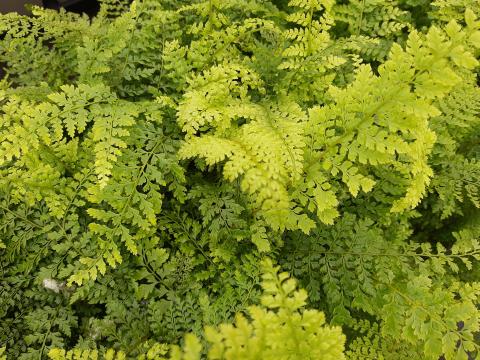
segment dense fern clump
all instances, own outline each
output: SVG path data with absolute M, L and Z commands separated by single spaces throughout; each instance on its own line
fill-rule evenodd
M 9 14 L 0 16 L 0 62 L 6 75 L 0 83 L 0 359 L 186 359 L 473 359 L 480 355 L 480 85 L 480 7 L 475 0 L 194 0 L 102 0 L 99 14 L 95 18 L 35 8 L 31 17 Z

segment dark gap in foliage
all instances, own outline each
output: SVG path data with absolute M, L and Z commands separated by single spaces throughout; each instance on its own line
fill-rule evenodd
M 81 14 L 84 13 L 91 17 L 96 15 L 99 11 L 100 7 L 98 0 L 69 0 L 65 1 L 49 0 L 43 0 L 44 6 L 51 9 L 58 9 L 62 7 L 69 11 Z
M 1 80 L 5 77 L 6 73 L 4 69 L 5 69 L 6 64 L 4 63 L 0 63 L 0 80 Z
M 447 219 L 440 221 L 437 216 L 432 214 L 430 208 L 422 211 L 422 216 L 416 219 L 411 219 L 413 233 L 412 238 L 419 242 L 431 242 L 432 234 L 436 234 L 436 241 L 446 244 L 452 243 L 453 239 L 452 232 L 458 231 L 460 223 L 462 220 L 462 216 L 453 216 Z
M 106 314 L 106 309 L 105 304 L 100 303 L 94 304 L 90 304 L 86 301 L 77 301 L 72 305 L 73 311 L 79 313 L 88 315 L 85 317 L 91 317 L 95 316 L 99 318 L 103 318 Z

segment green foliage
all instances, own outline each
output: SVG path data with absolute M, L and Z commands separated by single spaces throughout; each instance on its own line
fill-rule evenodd
M 344 338 L 339 327 L 330 328 L 323 326 L 325 322 L 324 314 L 315 310 L 303 310 L 307 296 L 306 292 L 302 290 L 296 290 L 296 282 L 286 273 L 278 273 L 278 267 L 273 267 L 271 261 L 265 261 L 263 265 L 264 269 L 262 286 L 264 291 L 261 301 L 262 306 L 254 306 L 249 309 L 250 321 L 241 315 L 237 316 L 234 325 L 221 324 L 218 330 L 210 327 L 205 328 L 205 338 L 209 344 L 208 359 L 273 359 L 281 357 L 287 359 L 342 359 Z M 176 347 L 172 348 L 172 359 L 183 359 L 194 358 L 192 354 L 199 354 L 201 347 L 199 342 L 192 337 L 186 337 L 183 351 Z
M 276 359 L 280 358 L 291 359 L 344 359 L 343 351 L 345 339 L 339 327 L 331 327 L 325 326 L 325 317 L 323 313 L 316 310 L 305 310 L 307 294 L 303 289 L 297 290 L 296 282 L 285 272 L 279 273 L 279 267 L 274 267 L 271 260 L 267 259 L 262 262 L 263 273 L 261 305 L 250 307 L 248 311 L 250 320 L 241 314 L 237 314 L 234 324 L 222 324 L 217 328 L 209 326 L 205 328 L 205 338 L 208 344 L 207 359 Z M 202 345 L 199 339 L 193 334 L 187 334 L 182 348 L 176 345 L 171 347 L 168 359 L 200 359 L 202 352 Z M 97 359 L 99 354 L 95 351 L 75 349 L 67 352 L 61 349 L 53 349 L 48 353 L 51 360 L 80 359 Z M 165 359 L 159 355 L 166 355 L 168 350 L 166 346 L 155 344 L 142 355 L 138 359 Z M 116 353 L 110 348 L 101 358 L 106 360 L 125 359 L 125 353 L 121 352 Z
M 0 62 L 6 75 L 0 83 L 0 359 L 201 359 L 310 359 L 469 359 L 479 355 L 480 107 L 479 87 L 480 27 L 478 2 L 464 0 L 338 0 L 197 0 L 102 0 L 99 13 L 94 17 L 34 8 L 31 17 L 9 14 L 0 16 Z M 304 292 L 281 268 L 297 278 Z
M 418 356 L 419 348 L 393 338 L 386 338 L 381 336 L 380 329 L 378 323 L 371 323 L 367 320 L 363 320 L 352 323 L 351 327 L 359 336 L 354 339 L 349 346 L 349 350 L 346 351 L 346 357 L 349 359 L 378 359 L 383 360 L 392 359 L 398 359 L 403 360 L 415 358 Z
M 470 83 L 459 87 L 441 102 L 442 115 L 432 120 L 432 126 L 438 135 L 438 142 L 434 150 L 435 156 L 431 159 L 438 174 L 431 187 L 437 192 L 439 203 L 435 204 L 435 210 L 441 213 L 441 217 L 448 217 L 455 213 L 461 213 L 462 209 L 460 204 L 468 201 L 479 208 L 479 195 L 478 180 L 480 173 L 480 165 L 475 157 L 479 147 L 474 145 L 475 140 L 479 135 L 480 93 L 478 87 Z

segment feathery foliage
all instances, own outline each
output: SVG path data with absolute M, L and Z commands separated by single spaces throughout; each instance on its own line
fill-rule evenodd
M 269 0 L 102 0 L 99 13 L 94 17 L 33 7 L 32 16 L 0 15 L 0 60 L 5 76 L 0 83 L 0 359 L 344 359 L 471 359 L 479 356 L 480 245 L 480 92 L 479 88 L 480 8 L 475 0 Z

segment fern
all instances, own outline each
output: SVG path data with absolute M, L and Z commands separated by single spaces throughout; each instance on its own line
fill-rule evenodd
M 411 345 L 393 338 L 386 339 L 381 337 L 380 329 L 377 323 L 371 323 L 365 319 L 354 323 L 352 326 L 353 329 L 359 336 L 353 340 L 346 352 L 347 359 L 410 359 L 418 356 L 419 349 Z
M 431 16 L 442 21 L 447 22 L 452 19 L 463 20 L 465 11 L 468 9 L 477 15 L 477 17 L 480 12 L 480 10 L 477 3 L 473 1 L 467 0 L 459 0 L 449 1 L 441 0 L 437 0 L 432 3 L 434 11 L 432 12 Z
M 349 32 L 356 35 L 367 34 L 374 37 L 379 37 L 385 40 L 392 40 L 401 37 L 403 28 L 409 28 L 409 16 L 408 12 L 402 10 L 398 7 L 398 3 L 394 1 L 383 1 L 379 2 L 366 0 L 364 1 L 352 1 L 345 5 L 339 5 L 335 7 L 335 16 L 339 21 L 347 23 Z
M 288 5 L 299 10 L 288 14 L 286 20 L 294 24 L 294 28 L 284 31 L 283 37 L 288 45 L 282 52 L 282 60 L 278 69 L 289 69 L 277 91 L 281 93 L 285 88 L 293 96 L 304 103 L 311 101 L 322 102 L 324 98 L 323 94 L 334 77 L 333 71 L 345 62 L 344 58 L 335 53 L 333 42 L 328 31 L 334 23 L 331 14 L 333 1 L 291 1 Z M 309 82 L 304 81 L 305 76 L 311 78 Z
M 345 339 L 339 327 L 330 327 L 325 325 L 325 318 L 323 313 L 313 310 L 304 310 L 307 293 L 303 290 L 297 290 L 295 280 L 289 277 L 288 273 L 279 273 L 279 268 L 273 266 L 271 260 L 266 260 L 262 263 L 263 273 L 263 288 L 262 305 L 251 307 L 248 312 L 253 320 L 249 321 L 239 313 L 234 324 L 222 324 L 216 329 L 212 327 L 205 327 L 205 337 L 208 344 L 208 359 L 238 359 L 279 357 L 292 359 L 301 358 L 315 359 L 321 356 L 327 359 L 342 359 Z M 192 334 L 187 334 L 183 348 L 172 345 L 168 359 L 199 359 L 202 351 L 202 346 L 198 338 Z M 48 356 L 53 360 L 72 359 L 98 359 L 98 351 L 94 351 L 77 349 L 66 352 L 59 349 L 51 349 Z M 145 354 L 138 358 L 149 359 L 155 356 L 166 355 L 167 349 L 159 345 L 155 345 Z M 126 354 L 109 349 L 105 353 L 102 359 L 124 359 Z
M 462 212 L 462 204 L 467 200 L 476 207 L 480 207 L 476 182 L 478 176 L 479 166 L 475 158 L 475 146 L 458 146 L 462 144 L 473 144 L 478 132 L 479 93 L 477 88 L 472 85 L 467 85 L 458 88 L 440 104 L 443 115 L 434 119 L 432 124 L 439 137 L 432 162 L 437 170 L 437 176 L 433 182 L 432 187 L 438 195 L 438 199 L 435 205 L 435 211 L 441 211 L 442 217 L 447 217 L 453 214 Z
M 475 283 L 469 284 L 460 284 L 453 279 L 444 284 L 444 280 L 461 269 L 470 269 L 480 260 L 478 240 L 472 233 L 456 234 L 459 241 L 448 250 L 439 243 L 435 249 L 426 244 L 414 244 L 404 245 L 401 238 L 386 240 L 387 234 L 382 232 L 381 227 L 371 221 L 346 217 L 327 233 L 320 231 L 309 239 L 292 249 L 293 242 L 286 249 L 289 261 L 288 266 L 293 266 L 292 272 L 306 281 L 308 289 L 322 289 L 334 321 L 341 323 L 350 322 L 355 310 L 361 310 L 379 318 L 383 322 L 379 324 L 382 336 L 402 341 L 428 356 L 435 358 L 448 351 L 449 356 L 462 356 L 465 352 L 478 350 L 478 346 L 473 343 L 474 334 L 477 330 L 478 322 L 475 306 L 478 296 Z M 462 321 L 469 323 L 459 332 L 456 324 Z M 458 341 L 465 342 L 464 347 L 456 347 Z M 321 239 L 336 239 L 334 244 Z M 347 233 L 348 229 L 354 227 L 354 232 Z M 384 309 L 380 313 L 376 310 L 379 306 Z M 460 315 L 457 311 L 465 311 Z
M 392 211 L 401 211 L 415 207 L 424 195 L 432 174 L 427 162 L 436 136 L 428 129 L 428 119 L 439 114 L 431 101 L 446 94 L 461 80 L 454 72 L 456 65 L 470 67 L 477 63 L 470 53 L 460 52 L 448 67 L 450 76 L 441 76 L 430 67 L 444 57 L 442 64 L 448 64 L 450 53 L 443 48 L 443 41 L 447 41 L 441 30 L 434 28 L 426 36 L 424 41 L 416 32 L 410 36 L 407 49 L 403 50 L 397 45 L 391 52 L 391 59 L 384 64 L 378 77 L 373 76 L 367 65 L 359 68 L 355 81 L 345 89 L 331 88 L 333 104 L 310 109 L 310 117 L 307 122 L 300 108 L 295 112 L 295 103 L 280 97 L 278 106 L 253 103 L 244 98 L 248 95 L 248 86 L 258 88 L 256 77 L 240 67 L 214 68 L 195 82 L 197 87 L 207 82 L 215 91 L 205 88 L 187 93 L 178 113 L 180 123 L 187 134 L 187 142 L 180 153 L 185 159 L 197 155 L 206 159 L 207 165 L 213 165 L 228 159 L 224 167 L 224 176 L 231 181 L 243 175 L 242 190 L 257 197 L 255 207 L 262 210 L 260 214 L 273 229 L 301 229 L 307 233 L 312 226 L 311 220 L 302 214 L 299 218 L 288 192 L 295 189 L 295 195 L 304 207 L 309 199 L 328 193 L 329 200 L 326 206 L 313 205 L 320 202 L 313 200 L 311 208 L 317 207 L 318 217 L 329 224 L 337 215 L 335 208 L 338 202 L 328 178 L 341 173 L 341 179 L 355 197 L 361 189 L 367 192 L 371 190 L 376 180 L 362 173 L 360 163 L 372 166 L 388 164 L 411 184 L 405 189 L 405 198 L 394 201 Z M 297 138 L 287 135 L 287 129 L 279 119 L 273 125 L 277 130 L 269 132 L 270 140 L 260 124 L 268 121 L 272 110 L 264 110 L 268 106 L 284 107 L 291 113 L 297 113 L 297 128 L 288 128 L 288 134 L 298 134 Z M 298 182 L 298 174 L 304 173 L 304 178 L 318 178 L 314 188 Z M 461 31 L 453 22 L 448 29 L 450 36 L 460 36 Z M 217 92 L 222 88 L 234 86 L 228 97 Z M 319 159 L 328 159 L 323 165 L 323 171 L 314 166 Z M 260 143 L 271 144 L 278 140 L 278 146 L 262 149 Z M 238 73 L 246 72 L 240 83 L 233 83 Z M 222 108 L 212 104 L 222 103 Z M 200 131 L 200 136 L 190 137 Z M 279 219 L 286 225 L 279 226 Z M 388 119 L 388 123 L 382 123 L 382 119 Z M 312 144 L 309 150 L 304 144 Z M 242 118 L 248 122 L 238 122 Z M 305 157 L 309 161 L 303 165 Z M 231 96 L 238 92 L 237 98 Z
M 9 13 L 0 17 L 0 62 L 5 75 L 0 87 L 0 358 L 105 359 L 295 358 L 370 359 L 466 359 L 478 356 L 479 202 L 479 107 L 478 76 L 480 37 L 477 2 L 468 1 L 384 0 L 380 1 L 280 0 L 136 0 L 101 0 L 99 13 L 93 17 L 33 7 L 31 18 Z M 280 269 L 289 271 L 307 291 L 297 289 L 296 282 Z

